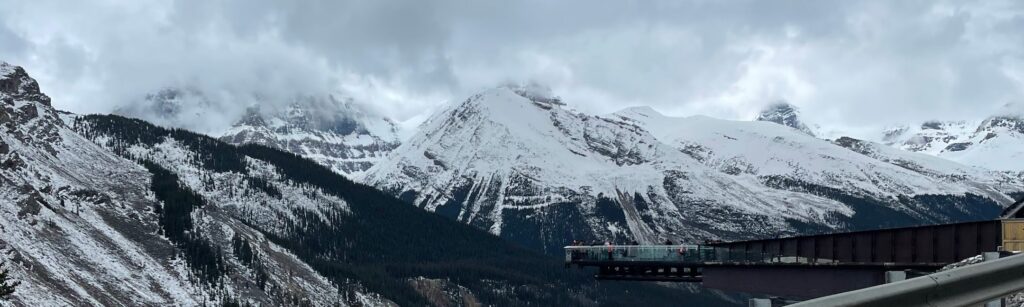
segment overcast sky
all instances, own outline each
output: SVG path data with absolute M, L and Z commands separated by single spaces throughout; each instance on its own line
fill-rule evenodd
M 231 93 L 259 92 L 284 97 L 298 93 L 342 92 L 368 104 L 398 120 L 417 120 L 427 110 L 485 88 L 508 82 L 534 81 L 548 85 L 569 104 L 582 111 L 604 114 L 629 106 L 648 105 L 668 115 L 701 114 L 730 119 L 750 119 L 762 106 L 783 99 L 801 108 L 807 121 L 855 134 L 895 123 L 914 123 L 930 119 L 980 119 L 1010 104 L 1019 104 L 1024 96 L 1024 1 L 532 1 L 278 1 L 256 0 L 221 1 L 111 0 L 96 1 L 0 0 L 0 59 L 25 67 L 38 79 L 57 107 L 77 112 L 107 112 L 163 87 L 186 87 Z

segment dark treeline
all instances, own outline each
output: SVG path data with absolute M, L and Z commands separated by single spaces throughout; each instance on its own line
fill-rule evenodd
M 566 269 L 559 258 L 547 256 L 506 242 L 489 233 L 409 205 L 375 188 L 354 182 L 314 162 L 293 154 L 262 146 L 252 145 L 237 147 L 191 132 L 160 128 L 142 121 L 110 115 L 93 115 L 80 118 L 75 127 L 92 139 L 107 135 L 107 145 L 125 154 L 129 147 L 140 144 L 151 146 L 172 138 L 198 154 L 198 161 L 192 161 L 211 171 L 246 173 L 245 156 L 255 158 L 273 166 L 282 175 L 272 181 L 247 176 L 246 185 L 271 197 L 281 197 L 277 186 L 289 185 L 318 190 L 345 200 L 349 207 L 317 212 L 293 209 L 296 219 L 284 219 L 286 231 L 276 232 L 240 217 L 245 223 L 260 231 L 277 244 L 287 248 L 316 270 L 339 285 L 355 282 L 403 306 L 426 306 L 432 304 L 414 289 L 408 279 L 418 277 L 447 280 L 469 288 L 484 304 L 506 306 L 638 305 L 721 305 L 729 303 L 716 297 L 646 284 L 594 281 L 589 272 Z M 180 187 L 166 169 L 148 166 L 154 174 L 154 190 L 164 190 L 161 200 L 193 200 L 200 195 Z M 258 265 L 254 248 L 243 237 L 232 238 L 232 250 L 243 264 Z M 165 229 L 167 233 L 184 229 L 191 220 L 181 217 L 161 217 L 161 223 L 178 223 Z M 174 207 L 165 203 L 162 215 L 201 209 L 203 202 L 193 202 L 191 207 Z M 223 269 L 219 260 L 208 264 L 198 263 L 201 271 Z M 220 252 L 211 252 L 219 259 Z
M 282 197 L 281 191 L 268 182 L 266 179 L 257 177 L 247 177 L 246 180 L 248 186 L 253 189 L 261 191 L 267 195 L 271 197 L 278 198 Z
M 233 145 L 224 143 L 214 138 L 182 129 L 170 129 L 157 126 L 141 120 L 112 115 L 86 115 L 76 119 L 74 123 L 74 129 L 88 138 L 94 140 L 99 136 L 108 136 L 107 145 L 116 153 L 123 156 L 128 156 L 127 151 L 128 147 L 135 145 L 153 146 L 169 138 L 173 139 L 191 151 L 196 152 L 201 166 L 214 172 L 231 172 L 246 173 L 245 157 L 235 149 Z
M 268 277 L 259 260 L 260 256 L 257 251 L 252 246 L 249 240 L 248 240 L 237 233 L 232 238 L 232 249 L 235 256 L 242 264 L 252 269 L 254 273 L 253 279 L 259 288 L 265 290 Z
M 830 222 L 842 225 L 842 229 L 850 231 L 903 227 L 954 222 L 987 220 L 997 217 L 1002 209 L 999 204 L 985 197 L 968 193 L 962 196 L 950 195 L 931 195 L 899 196 L 897 201 L 905 206 L 892 207 L 885 201 L 844 191 L 839 189 L 777 176 L 765 176 L 764 181 L 766 186 L 778 189 L 800 191 L 838 201 L 854 209 L 854 215 L 848 217 L 840 214 L 830 213 L 826 217 Z M 789 223 L 801 233 L 806 234 L 820 233 L 830 231 L 818 225 L 812 225 L 791 219 Z M 913 211 L 915 207 L 924 207 L 930 209 Z
M 598 299 L 604 304 L 621 305 L 643 302 L 665 304 L 722 302 L 679 291 L 641 284 L 617 283 L 598 283 L 581 271 L 566 269 L 560 260 L 509 244 L 494 235 L 407 204 L 375 188 L 354 182 L 318 164 L 294 154 L 258 145 L 246 145 L 238 148 L 246 155 L 272 164 L 287 178 L 299 184 L 311 185 L 347 201 L 352 214 L 329 214 L 330 221 L 323 223 L 313 217 L 298 219 L 305 223 L 290 227 L 289 235 L 284 237 L 270 236 L 279 244 L 288 247 L 327 276 L 361 280 L 369 289 L 383 293 L 403 306 L 429 304 L 410 288 L 405 279 L 420 276 L 450 280 L 469 288 L 482 300 L 500 305 L 581 305 L 580 296 Z M 493 280 L 499 280 L 516 287 L 510 291 L 494 288 Z M 639 298 L 635 293 L 644 293 Z
M 157 204 L 154 210 L 158 215 L 162 233 L 181 250 L 182 254 L 188 265 L 201 280 L 209 284 L 216 284 L 224 274 L 226 268 L 222 252 L 213 247 L 212 243 L 195 231 L 191 213 L 195 210 L 204 206 L 205 202 L 202 197 L 190 189 L 180 184 L 177 175 L 162 167 L 152 162 L 144 160 L 140 163 L 147 168 L 152 175 L 151 189 L 163 205 Z

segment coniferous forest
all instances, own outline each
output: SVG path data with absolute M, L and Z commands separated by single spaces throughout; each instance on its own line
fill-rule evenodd
M 226 268 L 223 262 L 223 253 L 215 249 L 210 242 L 199 233 L 194 232 L 192 212 L 205 206 L 205 202 L 201 196 L 179 183 L 178 176 L 164 168 L 150 161 L 140 161 L 153 174 L 151 188 L 157 198 L 163 204 L 154 208 L 159 217 L 159 224 L 162 229 L 162 233 L 181 250 L 185 260 L 193 271 L 204 282 L 211 284 L 216 284 Z
M 489 233 L 407 204 L 375 188 L 354 182 L 316 163 L 291 153 L 257 145 L 232 146 L 209 137 L 183 130 L 166 129 L 138 120 L 112 115 L 91 115 L 80 117 L 75 123 L 75 129 L 89 138 L 107 137 L 107 146 L 127 158 L 131 146 L 152 146 L 170 138 L 197 154 L 197 163 L 209 171 L 247 173 L 246 157 L 266 162 L 280 173 L 275 183 L 313 188 L 344 200 L 350 208 L 326 215 L 327 221 L 314 217 L 314 212 L 299 212 L 300 218 L 286 221 L 286 232 L 263 231 L 273 242 L 288 249 L 320 273 L 338 284 L 355 281 L 403 306 L 432 305 L 410 285 L 409 280 L 418 277 L 447 280 L 469 288 L 482 302 L 506 306 L 536 304 L 547 306 L 566 306 L 587 304 L 583 298 L 609 305 L 631 305 L 642 303 L 669 305 L 682 301 L 698 305 L 721 304 L 720 298 L 656 285 L 594 281 L 591 272 L 565 268 L 560 259 L 510 244 Z M 223 276 L 225 252 L 212 248 L 204 234 L 195 232 L 191 215 L 210 206 L 202 196 L 182 185 L 174 173 L 150 161 L 139 160 L 153 175 L 152 190 L 163 205 L 155 210 L 158 214 L 163 233 L 179 248 L 193 272 L 205 282 L 214 283 Z M 231 237 L 232 254 L 248 265 L 259 267 L 258 257 L 245 238 Z M 264 192 L 267 197 L 280 197 L 280 192 L 265 178 L 249 177 L 247 186 Z M 506 292 L 493 289 L 506 286 L 517 290 Z M 260 225 L 243 220 L 260 230 Z

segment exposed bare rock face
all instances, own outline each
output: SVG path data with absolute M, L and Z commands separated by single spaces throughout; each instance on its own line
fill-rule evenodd
M 816 136 L 812 129 L 802 122 L 799 116 L 799 111 L 793 106 L 784 102 L 777 102 L 762 110 L 756 119 L 758 121 L 762 121 L 773 122 L 778 124 L 796 129 L 811 136 Z

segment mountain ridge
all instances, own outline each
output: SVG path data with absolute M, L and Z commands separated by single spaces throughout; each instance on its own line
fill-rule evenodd
M 500 87 L 479 93 L 432 116 L 415 136 L 393 152 L 390 159 L 371 168 L 361 180 L 377 186 L 417 206 L 484 229 L 525 246 L 557 253 L 561 244 L 574 239 L 591 240 L 658 242 L 670 240 L 738 239 L 821 230 L 838 230 L 957 220 L 998 214 L 1000 204 L 1011 202 L 1002 190 L 1008 185 L 990 186 L 1004 179 L 1001 175 L 922 161 L 933 173 L 913 171 L 774 123 L 717 120 L 701 116 L 669 119 L 650 108 L 631 108 L 605 117 L 578 113 L 560 104 L 554 105 Z M 873 220 L 882 214 L 894 214 L 893 224 Z M 950 206 L 933 212 L 932 206 Z M 906 161 L 922 157 L 899 157 Z
M 908 151 L 925 153 L 964 164 L 987 168 L 993 170 L 1019 174 L 1018 176 L 1024 178 L 1024 154 L 1024 118 L 1018 115 L 1007 114 L 991 116 L 980 122 L 968 121 L 928 121 L 915 128 L 901 127 L 890 129 L 883 138 L 885 144 Z
M 350 305 L 369 306 L 486 304 L 501 305 L 570 305 L 623 304 L 641 299 L 657 305 L 684 299 L 711 304 L 730 304 L 727 300 L 687 290 L 677 290 L 641 285 L 600 285 L 581 272 L 563 270 L 560 259 L 540 255 L 502 241 L 486 233 L 406 205 L 376 189 L 351 181 L 320 164 L 296 155 L 260 145 L 235 146 L 186 130 L 163 128 L 141 120 L 114 115 L 80 115 L 58 112 L 50 106 L 11 97 L 38 97 L 21 92 L 9 94 L 10 74 L 0 76 L 0 153 L 0 220 L 0 255 L 21 285 L 11 298 L 15 304 L 54 306 L 94 305 Z M 0 72 L 14 70 L 0 63 Z M 439 298 L 436 289 L 448 293 Z
M 400 144 L 397 125 L 385 117 L 374 115 L 356 105 L 350 100 L 339 101 L 331 95 L 325 98 L 309 97 L 295 101 L 282 110 L 272 111 L 263 111 L 256 107 L 250 107 L 242 118 L 219 137 L 223 141 L 237 145 L 246 144 L 258 144 L 297 153 L 325 165 L 346 176 L 356 176 L 385 157 L 392 150 Z

